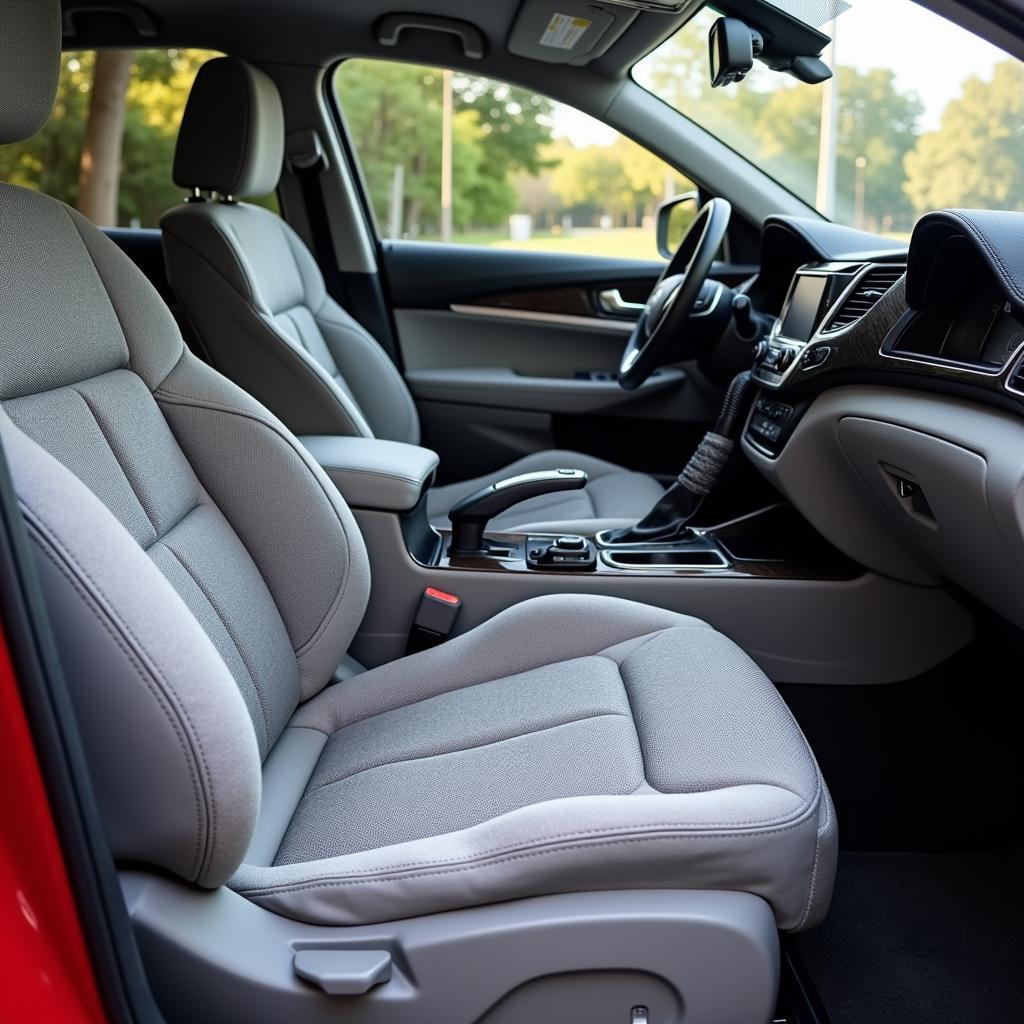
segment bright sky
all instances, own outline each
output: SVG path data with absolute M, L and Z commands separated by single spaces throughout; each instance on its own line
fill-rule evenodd
M 1004 52 L 909 0 L 851 0 L 852 9 L 839 16 L 835 38 L 839 63 L 865 70 L 881 67 L 895 70 L 899 88 L 917 92 L 926 107 L 921 127 L 926 131 L 937 127 L 946 103 L 960 94 L 964 79 L 976 74 L 988 77 L 994 64 L 1007 57 Z M 555 114 L 554 134 L 568 138 L 577 146 L 611 144 L 617 135 L 613 130 L 586 115 L 559 104 Z M 776 74 L 760 67 L 756 73 L 767 75 Z M 786 0 L 778 0 L 778 7 L 786 8 Z

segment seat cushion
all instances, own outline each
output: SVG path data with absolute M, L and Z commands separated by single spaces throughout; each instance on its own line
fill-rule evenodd
M 518 474 L 561 468 L 576 468 L 586 471 L 590 480 L 583 490 L 544 495 L 524 501 L 491 520 L 488 529 L 496 531 L 523 532 L 594 532 L 633 524 L 647 513 L 663 495 L 665 489 L 651 476 L 630 471 L 607 461 L 577 452 L 562 450 L 549 450 L 530 454 L 495 472 L 460 482 L 432 488 L 428 494 L 427 511 L 432 524 L 439 527 L 449 527 L 448 511 L 460 499 L 485 486 Z
M 355 924 L 555 892 L 652 887 L 731 889 L 756 893 L 770 902 L 781 928 L 803 928 L 820 919 L 828 902 L 835 860 L 835 819 L 817 765 L 796 723 L 772 683 L 734 643 L 699 620 L 617 599 L 592 596 L 551 596 L 525 602 L 438 648 L 392 663 L 332 687 L 297 711 L 291 725 L 323 733 L 325 742 L 271 866 L 243 865 L 231 884 L 243 894 L 278 913 L 323 924 Z

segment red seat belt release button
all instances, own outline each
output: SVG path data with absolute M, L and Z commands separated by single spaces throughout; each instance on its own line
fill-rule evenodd
M 411 654 L 437 645 L 445 641 L 453 630 L 462 605 L 462 600 L 458 596 L 433 587 L 426 587 L 422 595 L 410 631 L 406 653 Z

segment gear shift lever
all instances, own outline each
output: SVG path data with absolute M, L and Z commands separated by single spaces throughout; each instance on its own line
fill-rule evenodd
M 750 371 L 745 371 L 734 378 L 729 387 L 719 417 L 713 430 L 708 432 L 677 479 L 648 514 L 634 526 L 606 533 L 600 538 L 605 545 L 671 542 L 683 538 L 688 532 L 687 525 L 712 489 L 731 454 L 748 413 L 754 389 Z
M 452 524 L 452 536 L 449 550 L 452 555 L 478 555 L 488 553 L 483 535 L 487 522 L 496 515 L 528 498 L 553 492 L 580 489 L 586 485 L 588 478 L 584 471 L 573 469 L 557 469 L 528 473 L 505 479 L 484 487 L 457 502 L 448 513 Z

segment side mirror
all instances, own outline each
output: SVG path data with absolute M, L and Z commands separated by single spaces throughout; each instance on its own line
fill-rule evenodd
M 697 192 L 688 192 L 662 202 L 658 207 L 656 213 L 656 235 L 657 249 L 660 255 L 667 259 L 673 257 L 686 233 L 699 212 L 699 200 Z

